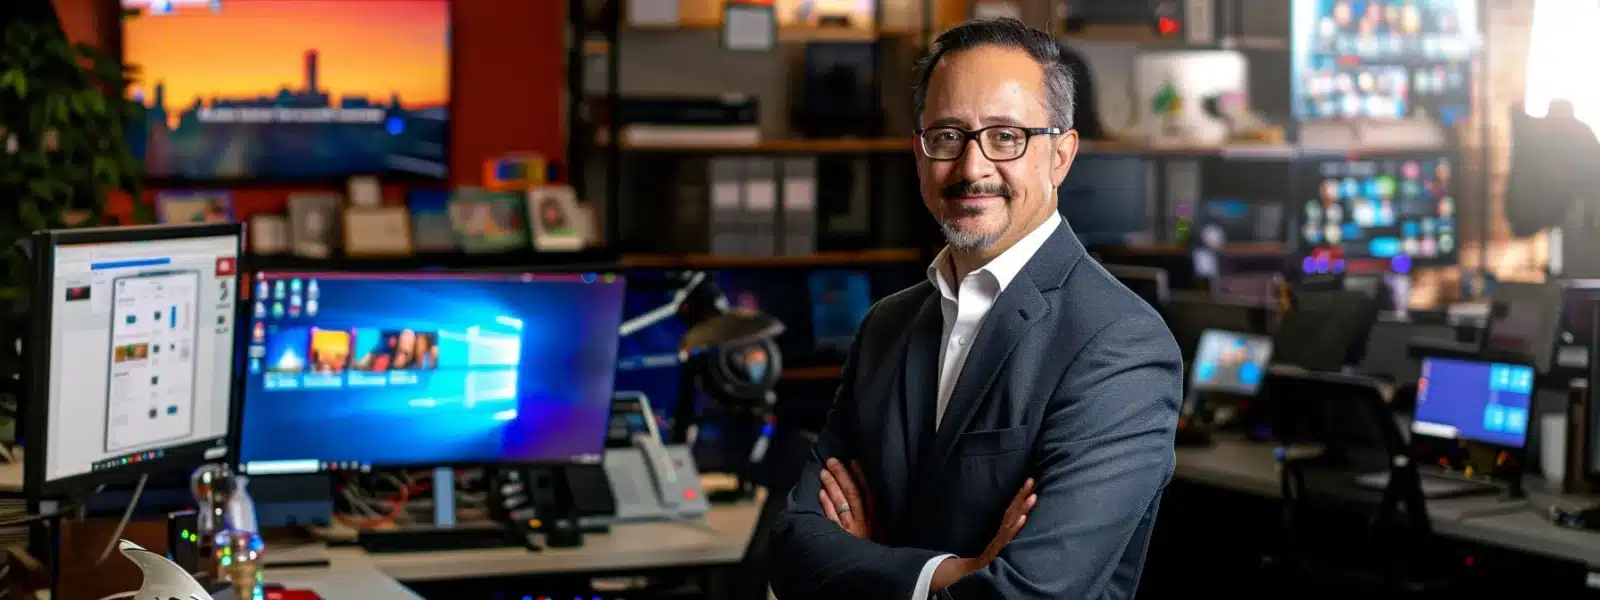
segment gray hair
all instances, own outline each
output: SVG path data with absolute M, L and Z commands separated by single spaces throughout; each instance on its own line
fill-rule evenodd
M 1047 106 L 1052 126 L 1068 129 L 1074 126 L 1075 93 L 1072 75 L 1062 59 L 1061 47 L 1049 34 L 1033 28 L 1014 18 L 995 18 L 968 21 L 946 31 L 935 40 L 928 56 L 918 63 L 914 74 L 915 86 L 913 90 L 914 116 L 919 123 L 926 104 L 927 88 L 933 69 L 946 54 L 983 46 L 991 46 L 1025 51 L 1038 63 L 1044 75 Z

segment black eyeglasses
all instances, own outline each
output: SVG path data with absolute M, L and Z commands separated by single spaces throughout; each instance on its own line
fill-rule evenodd
M 976 140 L 982 154 L 993 163 L 1014 160 L 1024 155 L 1032 137 L 1039 135 L 1059 135 L 1063 133 L 1062 129 L 1055 127 L 1029 128 L 1003 125 L 997 125 L 970 131 L 954 127 L 921 128 L 915 131 L 925 155 L 934 160 L 956 160 L 963 156 L 970 142 Z

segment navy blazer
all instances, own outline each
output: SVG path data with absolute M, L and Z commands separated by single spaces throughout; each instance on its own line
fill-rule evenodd
M 976 557 L 996 534 L 1006 507 L 1028 477 L 1036 477 L 1038 501 L 1022 531 L 986 569 L 962 579 L 936 597 L 955 599 L 1128 599 L 1135 593 L 1163 489 L 1174 470 L 1174 439 L 1181 398 L 1183 368 L 1179 349 L 1158 313 L 1090 258 L 1064 222 L 997 299 L 981 326 L 937 432 L 934 425 L 942 325 L 939 293 L 926 281 L 878 302 L 861 325 L 828 421 L 771 535 L 772 588 L 781 600 L 908 599 L 924 563 L 941 554 Z M 832 457 L 861 462 L 876 513 L 872 540 L 859 540 L 826 519 L 818 503 L 820 463 Z

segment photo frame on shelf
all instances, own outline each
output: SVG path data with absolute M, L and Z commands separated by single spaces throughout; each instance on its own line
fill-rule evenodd
M 291 249 L 289 220 L 285 215 L 277 214 L 259 214 L 252 216 L 249 220 L 246 235 L 249 245 L 250 252 L 255 255 L 275 255 L 287 253 Z
M 158 192 L 156 199 L 158 223 L 167 224 L 221 223 L 231 222 L 235 219 L 231 194 L 227 191 L 213 190 L 194 190 L 172 191 Z
M 374 176 L 357 176 L 347 179 L 347 197 L 351 206 L 360 207 L 376 207 L 382 205 L 382 188 L 380 180 Z
M 459 237 L 462 249 L 468 253 L 496 253 L 527 249 L 529 245 L 525 197 L 514 192 L 498 192 L 477 188 L 458 188 L 450 200 L 450 216 L 453 228 Z
M 446 253 L 459 250 L 461 246 L 459 237 L 452 223 L 450 213 L 451 194 L 447 189 L 412 189 L 407 192 L 407 207 L 410 212 L 413 248 L 420 253 Z
M 579 208 L 575 190 L 569 185 L 548 185 L 533 188 L 527 191 L 527 209 L 532 225 L 532 239 L 534 248 L 540 251 L 576 251 L 586 247 L 590 231 L 586 221 L 588 216 Z
M 340 242 L 340 228 L 342 217 L 343 197 L 333 193 L 298 193 L 289 196 L 287 203 L 290 231 L 290 243 L 294 254 L 310 258 L 330 258 Z
M 762 4 L 734 1 L 730 1 L 724 4 L 721 31 L 721 45 L 724 50 L 735 52 L 770 52 L 776 47 L 779 27 L 776 8 L 771 4 Z
M 413 253 L 411 222 L 411 214 L 406 208 L 399 206 L 350 206 L 344 210 L 344 254 L 355 257 L 387 257 L 406 256 Z

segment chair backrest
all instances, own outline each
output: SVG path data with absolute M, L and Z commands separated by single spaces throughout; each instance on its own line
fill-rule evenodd
M 1328 546 L 1318 533 L 1330 512 L 1361 514 L 1369 529 L 1365 534 L 1371 547 L 1364 548 L 1358 562 L 1372 567 L 1382 579 L 1401 578 L 1435 570 L 1438 555 L 1416 468 L 1407 443 L 1388 401 L 1392 389 L 1369 377 L 1276 366 L 1268 372 L 1262 391 L 1274 416 L 1274 430 L 1279 439 L 1280 475 L 1286 535 L 1285 552 L 1301 562 L 1318 562 L 1316 549 Z M 1388 488 L 1381 493 L 1357 488 L 1353 481 L 1358 474 L 1388 471 Z

